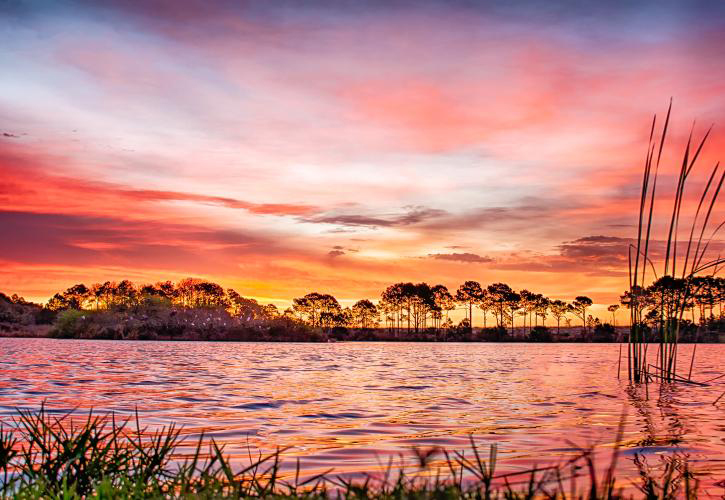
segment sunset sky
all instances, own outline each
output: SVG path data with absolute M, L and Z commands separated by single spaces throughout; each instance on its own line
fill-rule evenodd
M 672 155 L 666 156 L 663 194 L 671 190 L 676 155 L 694 120 L 696 135 L 716 125 L 694 181 L 699 183 L 716 159 L 725 159 L 725 4 L 700 2 L 562 2 L 477 5 L 473 2 L 218 2 L 194 1 L 102 2 L 0 2 L 0 289 L 40 301 L 75 283 L 124 279 L 145 283 L 191 276 L 211 279 L 248 296 L 280 305 L 311 290 L 334 294 L 345 305 L 358 298 L 376 298 L 394 281 L 425 281 L 455 289 L 464 280 L 499 281 L 569 300 L 582 293 L 595 299 L 599 313 L 626 288 L 627 239 L 634 236 L 642 166 L 653 112 L 665 113 L 671 96 L 674 100 Z

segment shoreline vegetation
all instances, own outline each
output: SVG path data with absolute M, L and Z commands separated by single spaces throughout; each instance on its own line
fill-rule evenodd
M 607 307 L 611 316 L 603 321 L 587 313 L 593 301 L 584 295 L 567 302 L 524 290 L 517 292 L 503 282 L 484 286 L 475 281 L 466 281 L 453 294 L 443 285 L 396 283 L 385 289 L 376 303 L 367 299 L 358 300 L 352 307 L 342 307 L 333 295 L 314 292 L 294 299 L 292 307 L 282 311 L 272 304 L 265 305 L 209 281 L 188 278 L 175 283 L 168 281 L 139 286 L 127 280 L 90 285 L 78 284 L 56 294 L 44 305 L 25 301 L 21 296 L 0 294 L 0 337 L 46 337 L 66 339 L 141 340 L 321 342 L 334 341 L 521 342 L 625 342 L 629 341 L 630 325 L 616 325 L 616 310 L 632 307 L 631 293 L 624 293 L 620 303 Z M 725 342 L 725 317 L 721 308 L 725 298 L 725 279 L 708 276 L 684 280 L 678 285 L 694 290 L 686 307 L 689 317 L 680 319 L 680 342 Z M 672 282 L 660 280 L 639 292 L 636 304 L 643 319 L 639 331 L 646 331 L 649 341 L 658 342 L 658 332 L 662 330 L 659 300 L 663 286 L 670 290 Z M 465 312 L 465 318 L 455 324 L 449 313 L 457 308 Z M 471 327 L 471 317 L 483 321 L 484 327 Z
M 182 436 L 180 428 L 173 425 L 154 431 L 143 428 L 138 419 L 119 420 L 112 414 L 100 416 L 92 412 L 80 417 L 71 413 L 58 414 L 42 406 L 37 410 L 18 410 L 18 416 L 0 428 L 0 498 L 315 498 L 425 498 L 520 499 L 543 498 L 577 499 L 650 498 L 654 499 L 697 498 L 700 484 L 685 456 L 676 454 L 660 459 L 657 464 L 648 463 L 644 456 L 636 454 L 632 460 L 637 472 L 637 479 L 617 478 L 616 472 L 622 435 L 622 423 L 603 469 L 594 464 L 603 458 L 593 447 L 580 449 L 574 457 L 559 463 L 510 473 L 496 473 L 497 448 L 494 443 L 485 454 L 471 439 L 471 450 L 464 452 L 449 451 L 436 447 L 426 449 L 412 448 L 408 456 L 381 466 L 382 470 L 352 477 L 330 471 L 310 476 L 301 476 L 299 460 L 294 468 L 284 467 L 284 449 L 265 455 L 249 453 L 249 463 L 236 470 L 217 442 L 202 435 L 194 442 Z

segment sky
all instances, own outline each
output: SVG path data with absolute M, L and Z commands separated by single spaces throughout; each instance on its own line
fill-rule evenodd
M 725 6 L 712 2 L 213 2 L 195 1 L 99 2 L 4 0 L 0 10 L 0 290 L 40 301 L 73 284 L 129 278 L 140 283 L 193 276 L 212 280 L 248 296 L 282 305 L 312 290 L 334 294 L 345 306 L 360 298 L 376 299 L 387 285 L 397 281 L 441 283 L 455 290 L 462 281 L 503 282 L 567 300 L 582 294 L 593 297 L 599 314 L 627 288 L 627 247 L 634 236 L 642 169 L 653 113 L 661 118 L 673 98 L 671 134 L 662 169 L 662 194 L 671 193 L 678 156 L 692 126 L 697 137 L 716 124 L 692 181 L 697 188 L 725 148 L 725 51 Z

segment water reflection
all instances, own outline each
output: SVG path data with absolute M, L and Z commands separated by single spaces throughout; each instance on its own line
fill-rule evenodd
M 711 404 L 725 386 L 725 378 L 714 382 L 712 387 L 651 384 L 647 387 L 632 387 L 617 378 L 617 345 L 345 343 L 325 344 L 184 343 L 141 342 L 59 341 L 44 339 L 0 339 L 0 418 L 10 418 L 18 407 L 38 407 L 43 400 L 55 411 L 92 407 L 131 416 L 137 408 L 143 422 L 154 427 L 174 422 L 184 425 L 184 432 L 193 438 L 203 432 L 225 443 L 227 451 L 243 462 L 250 449 L 266 452 L 289 446 L 288 456 L 299 457 L 305 473 L 314 474 L 329 469 L 352 473 L 375 470 L 402 453 L 414 457 L 410 450 L 470 449 L 470 434 L 483 449 L 498 442 L 500 472 L 513 472 L 574 457 L 580 448 L 594 443 L 611 450 L 623 414 L 628 415 L 623 431 L 624 456 L 618 467 L 632 475 L 636 472 L 631 459 L 635 452 L 659 456 L 677 450 L 687 452 L 698 465 L 711 471 L 712 482 L 725 475 L 725 437 L 721 406 Z M 717 376 L 725 345 L 700 346 L 694 377 L 703 380 Z M 681 359 L 689 361 L 685 345 Z

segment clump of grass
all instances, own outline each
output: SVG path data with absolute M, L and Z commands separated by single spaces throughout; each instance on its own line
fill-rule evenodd
M 69 414 L 55 416 L 42 407 L 37 411 L 23 410 L 9 425 L 0 429 L 0 498 L 296 498 L 313 499 L 334 497 L 390 499 L 397 498 L 433 498 L 518 499 L 549 498 L 574 499 L 625 498 L 614 474 L 618 452 L 615 447 L 611 466 L 598 477 L 592 449 L 582 450 L 580 455 L 563 464 L 507 474 L 496 474 L 497 448 L 493 444 L 485 458 L 471 439 L 472 454 L 434 449 L 416 453 L 420 474 L 411 474 L 403 464 L 397 469 L 390 463 L 384 475 L 368 475 L 364 481 L 353 481 L 329 472 L 301 480 L 299 462 L 293 479 L 283 478 L 281 473 L 282 453 L 278 451 L 251 461 L 247 467 L 234 471 L 221 446 L 201 436 L 192 452 L 182 456 L 180 451 L 187 443 L 174 425 L 150 433 L 140 426 L 138 419 L 118 422 L 113 415 L 97 416 L 91 412 L 79 423 Z M 643 459 L 638 457 L 635 462 L 640 472 L 639 490 L 643 498 L 672 499 L 697 497 L 697 484 L 683 459 L 678 457 L 670 458 L 658 478 Z M 443 458 L 442 467 L 433 470 L 433 457 L 439 453 Z M 581 488 L 576 481 L 583 476 L 586 486 Z

